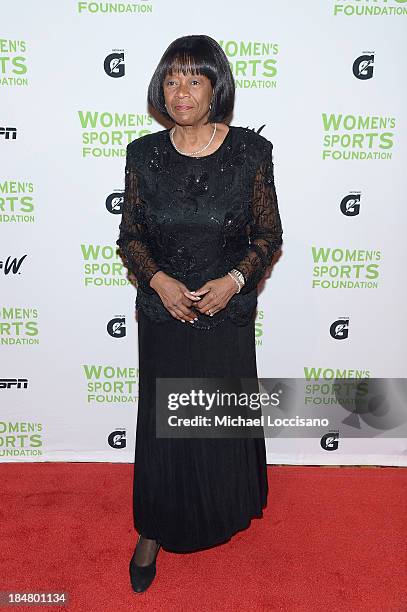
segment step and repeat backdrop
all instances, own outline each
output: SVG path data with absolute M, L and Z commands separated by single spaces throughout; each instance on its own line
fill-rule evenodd
M 15 0 L 2 5 L 0 28 L 0 352 L 0 461 L 133 461 L 138 397 L 138 369 L 136 291 L 118 254 L 116 245 L 123 198 L 126 144 L 165 126 L 149 113 L 146 101 L 148 82 L 165 48 L 177 37 L 189 34 L 209 34 L 224 48 L 236 80 L 236 106 L 231 124 L 251 128 L 274 143 L 275 180 L 284 232 L 283 249 L 259 295 L 256 332 L 259 377 L 304 379 L 311 399 L 314 392 L 326 403 L 326 415 L 337 419 L 317 436 L 287 435 L 283 428 L 267 440 L 268 463 L 407 465 L 407 446 L 400 418 L 382 428 L 380 408 L 373 422 L 360 413 L 351 425 L 362 433 L 345 436 L 341 426 L 353 411 L 330 402 L 333 381 L 340 379 L 369 378 L 407 378 L 406 281 L 407 91 L 405 74 L 407 7 L 406 0 L 327 0 L 320 2 L 261 0 L 226 2 L 185 3 L 178 0 L 140 0 L 133 3 L 41 0 L 33 3 Z

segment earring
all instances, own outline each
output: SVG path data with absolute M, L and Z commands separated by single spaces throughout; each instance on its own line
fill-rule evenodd
M 209 108 L 210 111 L 212 108 L 212 103 L 210 103 Z

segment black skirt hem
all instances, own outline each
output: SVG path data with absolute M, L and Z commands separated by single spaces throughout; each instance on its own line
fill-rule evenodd
M 163 542 L 157 535 L 141 533 L 141 535 L 146 538 L 155 540 L 161 544 L 161 548 L 169 552 L 184 554 L 203 551 L 229 542 L 236 534 L 249 528 L 253 519 L 260 519 L 264 517 L 263 509 L 267 508 L 267 501 L 262 505 L 262 509 L 258 512 L 252 514 L 246 523 L 242 526 L 236 527 L 227 535 L 221 538 L 214 539 L 211 544 L 198 545 L 191 548 L 182 548 Z M 135 529 L 139 534 L 140 532 L 136 525 Z

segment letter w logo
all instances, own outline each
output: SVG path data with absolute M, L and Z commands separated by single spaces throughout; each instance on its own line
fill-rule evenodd
M 3 266 L 3 261 L 0 261 L 0 269 L 4 267 L 4 271 L 5 275 L 9 274 L 11 271 L 14 275 L 18 273 L 23 261 L 27 256 L 27 254 L 23 256 L 18 261 L 15 257 L 11 260 L 11 256 L 8 257 Z

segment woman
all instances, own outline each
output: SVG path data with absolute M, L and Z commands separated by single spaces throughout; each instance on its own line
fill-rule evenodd
M 273 178 L 272 143 L 249 129 L 227 125 L 226 120 L 233 110 L 235 87 L 228 60 L 216 41 L 205 35 L 192 35 L 177 39 L 165 50 L 148 88 L 148 103 L 174 126 L 137 139 L 127 146 L 124 202 L 118 244 L 125 264 L 137 279 L 138 338 L 139 348 L 139 399 L 134 469 L 134 526 L 140 535 L 130 564 L 131 583 L 135 592 L 146 591 L 156 574 L 156 557 L 160 546 L 173 552 L 190 552 L 225 542 L 236 532 L 248 527 L 253 517 L 262 517 L 268 493 L 264 437 L 253 439 L 181 439 L 157 438 L 155 431 L 155 381 L 157 377 L 257 377 L 255 345 L 255 322 L 258 284 L 282 241 L 282 230 Z

